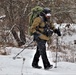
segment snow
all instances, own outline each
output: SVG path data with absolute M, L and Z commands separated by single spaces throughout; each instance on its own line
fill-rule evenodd
M 42 69 L 36 69 L 31 66 L 32 60 L 36 50 L 35 49 L 37 48 L 28 48 L 23 51 L 19 56 L 18 54 L 18 56 L 14 61 L 13 57 L 17 55 L 17 53 L 18 53 L 24 48 L 9 47 L 7 47 L 6 50 L 9 55 L 0 55 L 0 75 L 76 75 L 76 63 L 67 62 L 63 61 L 62 57 L 60 60 L 60 62 L 57 62 L 57 68 L 54 68 L 55 67 L 55 63 L 53 62 L 55 59 L 55 52 L 50 52 L 52 51 L 47 50 L 47 55 L 51 64 L 53 65 L 53 68 L 52 69 L 46 70 L 44 70 L 44 69 L 41 57 L 40 58 L 39 65 L 43 66 L 42 67 Z M 67 55 L 69 59 L 70 58 L 74 56 L 74 53 L 76 53 L 76 44 L 74 44 L 74 40 L 76 40 L 76 24 L 74 26 L 70 25 L 72 26 L 71 29 L 69 28 L 66 29 L 65 26 L 67 24 L 63 24 L 62 26 L 61 24 L 60 30 L 62 30 L 62 35 L 62 36 L 58 38 L 61 38 L 59 39 L 60 43 L 59 45 L 63 46 L 62 45 L 66 46 L 70 45 L 68 46 L 70 47 L 65 50 L 67 54 L 66 57 Z M 65 54 L 63 55 L 63 53 L 59 53 L 58 51 L 58 57 L 63 56 L 65 60 L 66 60 L 65 55 Z M 56 28 L 60 27 L 58 26 L 58 24 Z M 63 36 L 64 34 L 65 34 L 67 35 Z M 72 31 L 74 31 L 75 29 L 75 32 Z M 57 42 L 53 43 L 54 44 Z M 76 54 L 75 57 L 76 59 Z M 70 32 L 70 36 L 69 34 Z M 56 41 L 55 39 L 54 41 Z M 75 45 L 75 49 L 74 47 Z M 48 45 L 47 46 L 48 48 Z M 64 49 L 63 50 L 64 52 Z
M 10 54 L 8 55 L 0 55 L 0 75 L 76 75 L 76 63 L 64 62 L 58 62 L 57 67 L 58 68 L 54 68 L 53 66 L 53 68 L 48 70 L 44 70 L 43 64 L 41 59 L 40 57 L 39 65 L 43 66 L 42 67 L 42 69 L 38 69 L 32 68 L 31 64 L 32 62 L 33 57 L 35 52 L 35 48 L 33 49 L 26 49 L 14 60 L 13 58 L 16 54 L 22 50 L 22 48 L 18 48 L 12 47 L 14 48 L 10 47 L 7 47 L 8 52 L 10 52 Z M 47 51 L 47 53 L 50 63 L 53 64 L 54 67 L 55 65 L 54 61 L 53 63 L 51 58 L 52 57 L 52 53 L 49 51 Z
M 0 15 L 0 19 L 6 17 L 6 15 L 2 15 L 1 17 Z

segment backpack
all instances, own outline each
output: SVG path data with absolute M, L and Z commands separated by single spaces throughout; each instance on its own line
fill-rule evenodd
M 29 25 L 31 26 L 34 20 L 38 15 L 39 17 L 40 12 L 43 11 L 43 7 L 39 6 L 37 6 L 33 8 L 32 7 L 31 12 L 29 18 Z
M 32 7 L 31 12 L 29 16 L 29 30 L 35 18 L 39 16 L 40 12 L 44 11 L 43 10 L 43 7 L 39 6 L 37 6 L 33 8 Z M 31 33 L 30 32 L 30 34 L 31 34 Z

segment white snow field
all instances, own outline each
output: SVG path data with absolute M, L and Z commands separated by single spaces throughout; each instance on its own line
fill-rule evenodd
M 42 66 L 42 69 L 36 69 L 31 66 L 32 61 L 35 51 L 35 49 L 31 50 L 33 49 L 26 49 L 14 60 L 13 58 L 16 54 L 22 50 L 21 48 L 17 48 L 13 47 L 15 48 L 9 47 L 7 48 L 10 53 L 10 55 L 0 55 L 0 75 L 76 75 L 76 63 L 64 62 L 58 62 L 57 67 L 58 68 L 54 68 L 54 67 L 53 68 L 48 70 L 44 70 L 43 64 L 41 59 L 40 57 L 39 65 Z M 51 57 L 52 53 L 49 51 L 47 51 L 47 53 L 50 63 L 54 65 L 52 66 L 56 66 L 55 65 L 55 63 L 53 63 Z

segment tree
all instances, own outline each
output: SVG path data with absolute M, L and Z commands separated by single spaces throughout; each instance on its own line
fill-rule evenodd
M 15 1 L 14 0 L 1 1 L 1 3 L 0 6 L 4 9 L 6 17 L 9 20 L 9 29 L 11 29 L 12 28 L 12 30 L 11 31 L 18 44 L 21 45 L 21 44 L 24 44 L 26 42 L 26 39 L 25 39 L 25 29 L 24 28 L 25 28 L 25 17 L 23 12 L 25 7 L 24 7 L 24 3 L 21 2 L 21 1 L 18 1 L 18 0 Z M 20 37 L 19 38 L 17 33 L 17 28 L 20 31 Z M 14 26 L 14 27 L 13 27 Z M 13 28 L 12 27 L 13 27 Z
M 13 26 L 14 26 L 12 30 L 13 31 L 11 31 L 14 36 L 14 37 L 17 41 L 17 42 L 24 39 L 26 43 L 26 36 L 24 36 L 28 33 L 29 19 L 29 14 L 32 8 L 38 5 L 44 7 L 49 7 L 51 9 L 52 13 L 52 20 L 56 21 L 58 24 L 65 23 L 63 22 L 67 23 L 65 22 L 70 23 L 76 23 L 76 15 L 75 11 L 76 13 L 76 8 L 75 3 L 76 5 L 76 0 L 0 0 L 0 8 L 1 12 L 5 14 L 6 16 L 4 20 L 2 20 L 6 23 L 3 25 L 7 25 L 7 26 L 10 30 L 12 27 Z M 19 38 L 17 34 L 18 32 L 19 31 L 23 34 L 20 34 L 21 38 L 20 40 L 20 36 Z M 8 22 L 5 22 L 6 21 Z

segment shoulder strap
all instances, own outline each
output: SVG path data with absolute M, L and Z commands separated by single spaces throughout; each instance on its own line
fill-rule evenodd
M 41 18 L 41 21 L 39 25 L 40 27 L 40 25 L 43 21 L 43 17 L 42 16 L 38 16 Z

